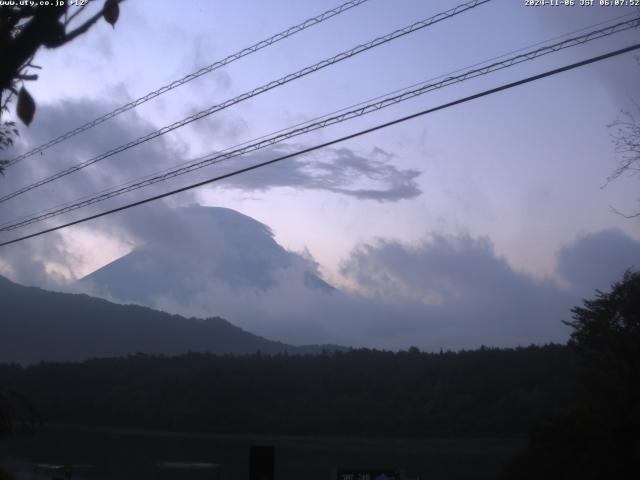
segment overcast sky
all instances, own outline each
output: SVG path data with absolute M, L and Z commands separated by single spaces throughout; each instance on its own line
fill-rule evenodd
M 617 161 L 608 126 L 640 100 L 640 65 L 634 54 L 627 54 L 423 117 L 164 201 L 161 206 L 145 207 L 12 246 L 0 252 L 0 273 L 23 283 L 51 286 L 76 280 L 153 239 L 166 236 L 156 222 L 145 229 L 145 211 L 180 217 L 180 206 L 197 205 L 230 208 L 269 226 L 279 247 L 309 261 L 324 280 L 361 300 L 366 297 L 391 306 L 388 315 L 406 315 L 406 328 L 390 333 L 381 327 L 360 343 L 381 345 L 472 346 L 475 333 L 485 343 L 505 344 L 564 339 L 559 320 L 572 303 L 617 279 L 624 268 L 640 265 L 640 221 L 614 214 L 611 207 L 630 214 L 640 209 L 639 178 L 621 178 L 603 188 Z M 3 223 L 354 104 L 630 13 L 635 9 L 596 7 L 525 7 L 521 0 L 496 0 L 249 100 L 1 205 L 0 219 Z M 67 47 L 37 53 L 40 79 L 26 85 L 38 103 L 38 110 L 31 128 L 22 128 L 14 153 L 24 151 L 240 49 L 339 4 L 336 0 L 293 1 L 127 0 L 114 30 L 104 21 Z M 1 195 L 194 113 L 359 44 L 458 5 L 457 1 L 371 0 L 357 8 L 176 89 L 134 110 L 14 166 L 0 181 Z M 504 83 L 632 44 L 639 39 L 638 28 L 483 77 L 430 93 L 399 105 L 221 165 L 51 221 L 53 225 L 159 192 L 338 137 Z M 532 303 L 526 318 L 549 316 L 542 327 L 502 336 L 499 317 L 513 316 L 528 293 Z M 337 340 L 358 342 L 355 332 L 367 328 L 361 317 L 343 337 L 301 327 L 290 341 Z M 271 336 L 287 334 L 286 322 L 273 329 L 251 323 L 245 311 L 237 322 Z M 482 332 L 469 333 L 467 319 L 480 306 L 486 306 Z M 329 308 L 366 316 L 366 308 L 338 302 Z M 165 246 L 179 250 L 190 242 L 179 236 L 167 236 Z M 0 235 L 1 241 L 39 229 L 40 225 Z M 201 219 L 183 235 L 205 235 L 209 227 L 196 228 Z M 509 287 L 511 302 L 495 302 Z M 433 320 L 428 327 L 415 327 L 427 315 Z M 301 308 L 322 308 L 312 302 Z

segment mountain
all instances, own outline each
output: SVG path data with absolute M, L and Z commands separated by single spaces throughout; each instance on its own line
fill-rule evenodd
M 297 282 L 308 289 L 329 293 L 334 289 L 319 277 L 315 270 L 316 266 L 298 254 L 287 251 L 276 242 L 269 227 L 252 218 L 230 209 L 215 207 L 190 206 L 179 209 L 179 216 L 170 219 L 166 218 L 164 224 L 153 231 L 153 235 L 145 235 L 145 242 L 131 252 L 86 276 L 77 283 L 79 287 L 84 288 L 97 295 L 120 301 L 134 302 L 149 306 L 158 306 L 158 299 L 170 300 L 177 305 L 188 305 L 193 303 L 193 298 L 211 286 L 239 291 L 249 291 L 267 294 L 278 287 L 281 282 L 281 273 L 295 274 Z
M 288 352 L 293 354 L 320 352 L 323 346 L 294 347 L 249 333 L 221 318 L 208 318 L 204 320 L 179 316 L 136 305 L 121 305 L 82 294 L 57 293 L 16 284 L 0 276 L 0 362 L 32 363 L 42 361 L 75 361 L 91 358 L 120 356 L 137 353 L 176 355 L 190 351 L 242 354 L 260 352 L 269 353 Z
M 127 225 L 127 231 L 136 246 L 132 251 L 79 280 L 76 284 L 77 291 L 120 303 L 133 303 L 189 317 L 221 316 L 249 331 L 295 344 L 322 342 L 333 342 L 335 338 L 323 331 L 324 325 L 308 320 L 309 313 L 320 310 L 329 302 L 338 300 L 341 293 L 321 278 L 317 264 L 308 254 L 292 252 L 278 244 L 271 229 L 255 219 L 228 208 L 189 206 L 162 213 L 151 212 L 144 220 Z

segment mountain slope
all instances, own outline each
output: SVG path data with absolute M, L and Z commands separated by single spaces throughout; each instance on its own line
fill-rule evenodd
M 127 225 L 127 237 L 136 246 L 132 251 L 77 281 L 74 287 L 76 291 L 124 304 L 132 303 L 188 317 L 223 317 L 244 329 L 268 338 L 277 338 L 290 344 L 333 343 L 342 338 L 341 327 L 327 327 L 320 312 L 348 301 L 343 294 L 322 279 L 319 266 L 307 252 L 300 253 L 288 250 L 277 242 L 273 232 L 267 225 L 232 209 L 191 205 L 161 212 L 151 211 L 145 219 Z
M 228 208 L 191 206 L 180 208 L 177 218 L 163 221 L 144 242 L 128 254 L 91 273 L 77 282 L 78 288 L 87 293 L 119 302 L 131 302 L 165 310 L 169 304 L 172 310 L 182 314 L 204 316 L 220 314 L 220 304 L 230 300 L 236 308 L 226 310 L 235 319 L 235 310 L 241 308 L 245 302 L 243 294 L 269 296 L 282 292 L 282 284 L 285 280 L 304 289 L 322 294 L 331 293 L 334 289 L 320 278 L 312 264 L 298 254 L 287 251 L 276 242 L 269 227 L 247 216 Z M 194 308 L 194 305 L 207 305 L 204 309 Z
M 267 353 L 285 352 L 300 353 L 319 351 L 322 347 L 294 347 L 251 334 L 220 318 L 210 318 L 203 320 L 172 315 L 141 306 L 116 304 L 86 295 L 51 292 L 31 287 L 26 287 L 13 283 L 4 277 L 0 277 L 0 362 L 30 363 L 40 361 L 71 361 L 97 357 L 120 356 L 138 352 L 173 355 L 190 351 L 239 354 L 260 351 Z

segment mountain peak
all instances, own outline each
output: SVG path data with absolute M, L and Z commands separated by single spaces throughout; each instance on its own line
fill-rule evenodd
M 247 308 L 246 295 L 268 298 L 295 290 L 294 297 L 305 291 L 319 295 L 331 294 L 335 289 L 320 278 L 316 265 L 311 259 L 285 249 L 277 243 L 269 227 L 252 218 L 228 208 L 191 206 L 182 208 L 166 222 L 152 222 L 153 233 L 145 232 L 144 237 L 153 240 L 142 244 L 128 254 L 86 276 L 77 285 L 84 291 L 119 302 L 132 302 L 187 315 L 207 316 L 220 314 L 235 319 L 240 311 Z

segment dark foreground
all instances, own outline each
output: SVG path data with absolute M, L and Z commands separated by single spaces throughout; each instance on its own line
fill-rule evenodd
M 275 475 L 278 480 L 329 480 L 333 469 L 354 466 L 403 468 L 408 478 L 436 479 L 495 479 L 506 461 L 526 448 L 527 440 L 519 438 L 434 438 L 423 439 L 334 437 L 221 435 L 168 433 L 148 430 L 102 429 L 59 426 L 46 426 L 34 436 L 20 436 L 9 441 L 0 440 L 0 464 L 14 474 L 16 480 L 50 479 L 54 476 L 63 478 L 64 473 L 45 469 L 34 470 L 34 464 L 47 465 L 74 464 L 73 480 L 89 479 L 217 478 L 211 469 L 180 470 L 157 467 L 159 463 L 182 462 L 222 464 L 220 478 L 227 480 L 249 479 L 249 446 L 254 445 L 273 445 L 275 449 Z
M 364 349 L 305 356 L 256 354 L 244 356 L 227 356 L 193 353 L 172 357 L 139 354 L 121 358 L 108 358 L 69 363 L 41 363 L 29 366 L 0 365 L 0 391 L 19 393 L 14 403 L 20 405 L 20 398 L 27 398 L 41 418 L 50 423 L 73 425 L 94 425 L 208 433 L 242 434 L 246 433 L 313 436 L 464 437 L 481 435 L 487 437 L 526 436 L 555 413 L 566 410 L 574 401 L 575 355 L 567 346 L 548 345 L 509 349 L 482 348 L 474 351 L 428 353 L 413 349 L 403 352 L 388 352 Z

